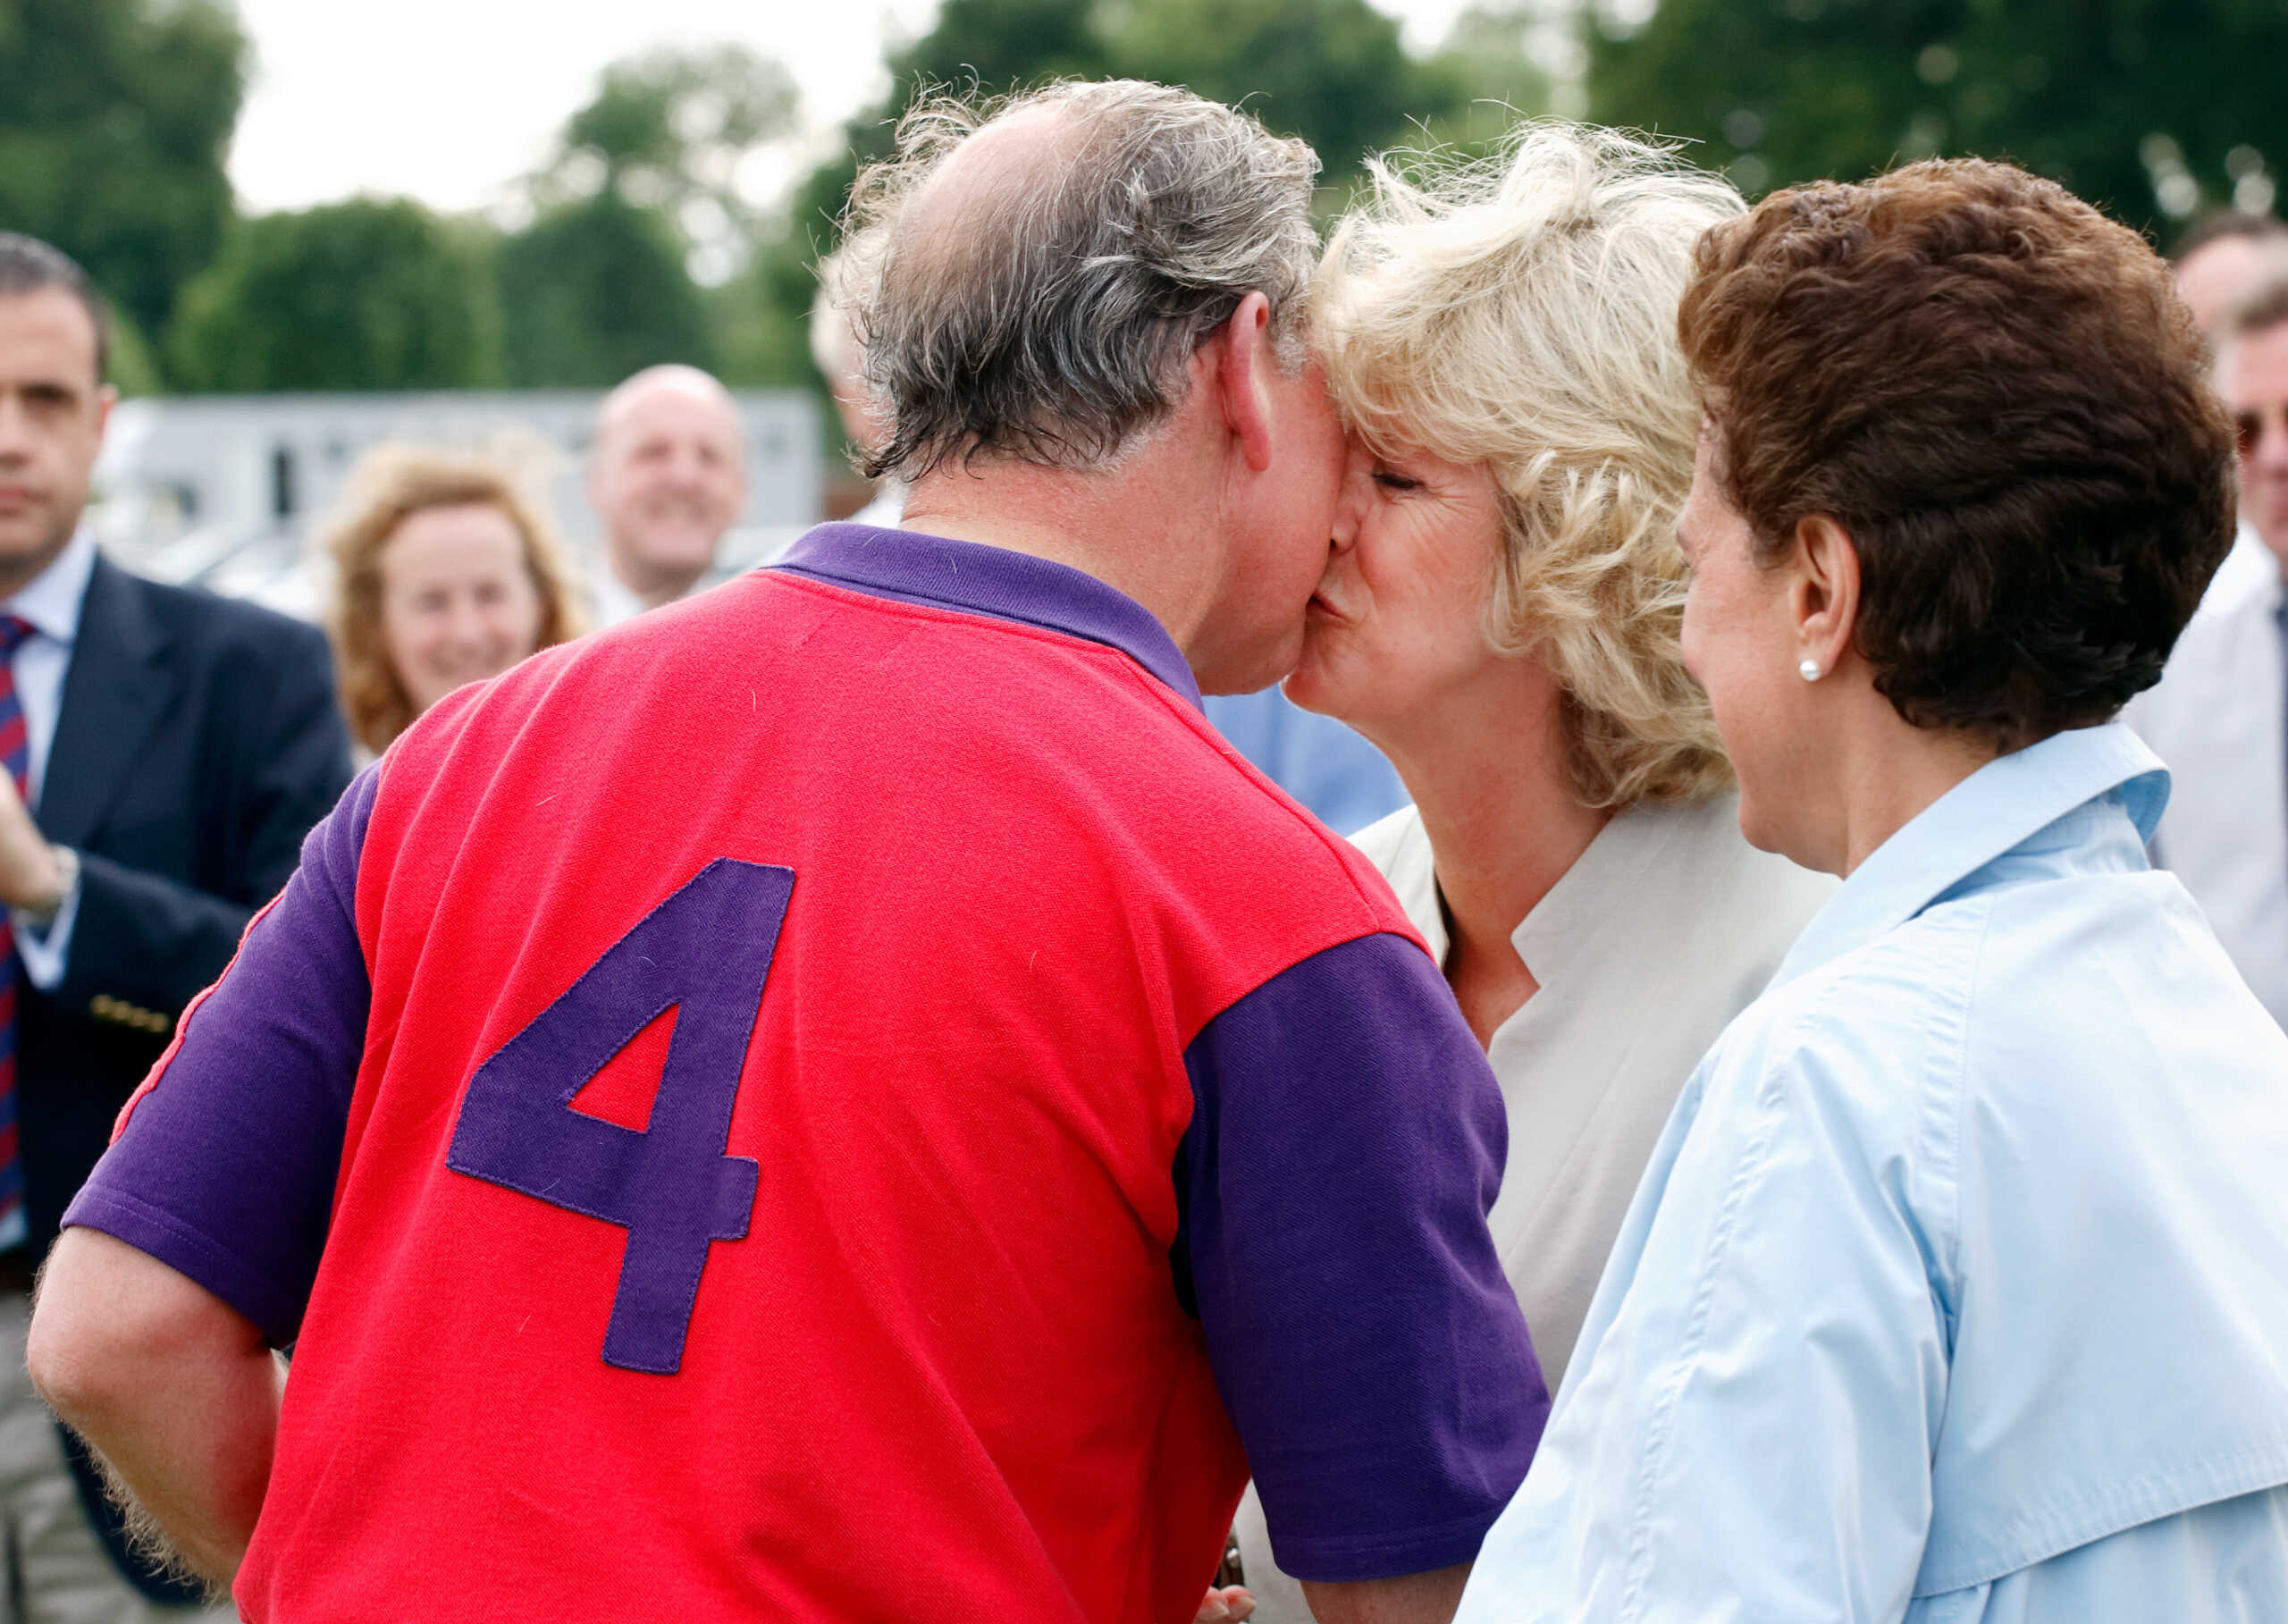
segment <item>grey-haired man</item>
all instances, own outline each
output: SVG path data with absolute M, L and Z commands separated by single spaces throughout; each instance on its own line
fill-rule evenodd
M 942 103 L 909 119 L 897 159 L 860 181 L 852 309 L 890 430 L 874 463 L 914 482 L 904 530 L 823 526 L 775 568 L 546 655 L 424 718 L 346 801 L 130 1120 L 57 1254 L 31 1351 L 34 1374 L 199 1562 L 248 1604 L 325 1595 L 301 1612 L 1163 1620 L 1193 1616 L 1250 1468 L 1281 1553 L 1324 1619 L 1441 1620 L 1536 1443 L 1549 1401 L 1485 1225 L 1504 1153 L 1502 1098 L 1435 966 L 1374 871 L 1244 765 L 1199 713 L 1200 690 L 1251 690 L 1285 673 L 1335 527 L 1343 438 L 1302 342 L 1300 307 L 1314 260 L 1309 150 L 1186 92 L 1116 82 L 1040 91 L 988 119 Z M 281 1415 L 264 1345 L 299 1326 L 293 1404 Z M 446 1565 L 406 1529 L 434 1525 L 482 1557 Z M 632 1035 L 681 997 L 671 1043 Z

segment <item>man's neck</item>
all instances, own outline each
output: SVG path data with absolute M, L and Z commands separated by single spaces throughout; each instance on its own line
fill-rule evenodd
M 700 578 L 700 574 L 678 572 L 666 575 L 656 569 L 649 569 L 613 551 L 609 554 L 609 568 L 617 583 L 650 610 L 659 608 L 686 594 Z
M 1211 556 L 1201 526 L 1154 489 L 1149 467 L 1126 467 L 1108 472 L 1081 473 L 1004 463 L 972 472 L 955 465 L 926 475 L 913 486 L 901 523 L 905 529 L 1025 553 L 1081 570 L 1134 600 L 1154 616 L 1188 658 L 1213 600 L 1220 560 Z
M 62 538 L 38 552 L 15 559 L 0 559 L 0 600 L 13 599 L 52 570 L 69 551 L 79 534 L 78 522 L 75 518 L 74 528 L 65 532 Z

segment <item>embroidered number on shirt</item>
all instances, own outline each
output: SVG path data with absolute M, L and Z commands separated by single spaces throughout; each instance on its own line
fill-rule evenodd
M 713 861 L 605 951 L 566 992 L 479 1066 L 467 1089 L 446 1159 L 451 1169 L 627 1228 L 628 1235 L 601 1358 L 623 1369 L 672 1375 L 678 1370 L 701 1276 L 711 1242 L 744 1237 L 757 1191 L 757 1163 L 725 1153 L 739 1078 L 795 879 L 793 870 L 723 858 Z M 574 1111 L 569 1101 L 633 1038 L 669 1008 L 677 1011 L 648 1128 L 638 1132 Z

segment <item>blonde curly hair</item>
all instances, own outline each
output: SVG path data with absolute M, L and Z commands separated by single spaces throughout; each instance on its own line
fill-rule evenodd
M 494 507 L 510 520 L 523 542 L 523 556 L 542 608 L 534 649 L 551 647 L 580 635 L 586 627 L 569 568 L 550 524 L 504 465 L 483 456 L 391 442 L 374 448 L 352 472 L 344 506 L 323 536 L 335 567 L 335 593 L 326 618 L 335 651 L 341 699 L 352 735 L 365 747 L 379 754 L 418 714 L 387 652 L 382 624 L 382 557 L 385 544 L 408 517 L 429 509 L 473 505 Z
M 1619 131 L 1555 121 L 1522 124 L 1492 156 L 1465 161 L 1429 154 L 1370 164 L 1371 195 L 1339 223 L 1314 285 L 1312 323 L 1335 400 L 1348 425 L 1378 452 L 1415 451 L 1490 469 L 1499 492 L 1504 525 L 1485 632 L 1496 649 L 1540 660 L 1564 690 L 1572 788 L 1583 804 L 1602 807 L 1705 798 L 1733 782 L 1705 698 L 1683 668 L 1678 642 L 1686 578 L 1674 529 L 1691 481 L 1700 410 L 1677 336 L 1677 314 L 1701 233 L 1745 206 L 1728 182 L 1681 163 L 1670 149 Z

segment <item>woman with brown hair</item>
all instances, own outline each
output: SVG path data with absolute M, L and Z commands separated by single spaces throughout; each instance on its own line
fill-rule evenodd
M 2155 679 L 2233 537 L 2233 427 L 2208 383 L 2205 345 L 2149 245 L 2053 183 L 2002 164 L 1960 159 L 1777 194 L 1703 240 L 1679 327 L 1706 416 L 1680 535 L 1692 576 L 1682 645 L 1737 770 L 1748 840 L 1844 879 L 1756 1003 L 1731 1022 L 1687 1083 L 1619 1236 L 1530 1475 L 1483 1545 L 1460 1615 L 1468 1620 L 1863 1620 L 1870 1624 L 2089 1624 L 2281 1618 L 2288 1561 L 2288 1040 L 2239 978 L 2183 887 L 2145 856 L 2168 776 L 2115 716 Z
M 369 453 L 351 477 L 349 507 L 326 536 L 338 578 L 328 623 L 335 645 L 342 702 L 353 736 L 365 751 L 378 754 L 431 704 L 461 685 L 497 675 L 539 649 L 564 642 L 585 630 L 564 560 L 547 523 L 505 470 L 485 458 L 387 444 Z

